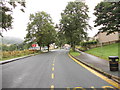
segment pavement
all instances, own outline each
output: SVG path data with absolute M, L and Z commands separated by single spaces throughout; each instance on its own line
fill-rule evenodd
M 102 59 L 100 59 L 100 58 L 87 53 L 80 51 L 78 52 L 82 53 L 78 56 L 76 56 L 77 59 L 86 63 L 98 69 L 107 73 L 115 76 L 120 77 L 120 71 L 110 71 L 109 62 L 109 61 Z M 120 70 L 120 66 L 119 64 L 119 68 Z
M 86 90 L 86 88 L 91 89 L 89 88 L 96 90 L 95 87 L 96 88 L 101 88 L 105 87 L 110 88 L 115 88 L 114 84 L 111 84 L 110 81 L 105 80 L 102 79 L 98 76 L 88 70 L 71 59 L 68 55 L 69 50 L 65 50 L 61 49 L 63 50 L 52 50 L 51 52 L 29 57 L 28 58 L 24 58 L 13 62 L 7 63 L 2 65 L 2 88 L 33 88 L 33 89 L 34 90 L 34 88 L 68 88 L 66 89 L 70 90 L 70 88 L 74 88 L 76 90 L 75 88 L 82 88 L 82 89 Z M 102 90 L 100 89 L 96 89 L 98 90 Z

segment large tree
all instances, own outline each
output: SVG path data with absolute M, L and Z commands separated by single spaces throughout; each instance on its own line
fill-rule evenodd
M 24 9 L 23 9 L 25 6 L 25 2 L 22 1 L 24 0 L 17 0 L 19 1 L 15 0 L 6 0 L 8 1 L 4 0 L 1 0 L 0 3 L 0 28 L 1 28 L 0 32 L 0 36 L 2 36 L 2 31 L 6 30 L 4 31 L 6 31 L 12 28 L 12 26 L 13 18 L 11 14 L 13 11 L 13 9 L 17 7 L 17 3 L 21 5 L 21 11 L 24 12 Z
M 63 45 L 67 43 L 65 37 L 66 36 L 64 36 L 62 31 L 58 31 L 60 32 L 57 32 L 56 40 L 55 44 L 61 48 Z
M 52 20 L 50 16 L 50 15 L 45 12 L 41 11 L 43 12 L 38 12 L 34 14 L 31 14 L 30 16 L 30 20 L 28 24 L 27 29 L 28 32 L 25 39 L 27 40 L 25 41 L 30 43 L 33 42 L 31 43 L 38 42 L 36 43 L 40 46 L 40 50 L 41 50 L 41 46 L 48 46 L 48 52 L 49 50 L 49 45 L 54 42 L 56 32 L 54 27 L 53 24 Z
M 120 1 L 118 2 L 102 2 L 98 4 L 95 8 L 94 16 L 95 15 L 97 17 L 95 21 L 95 27 L 100 26 L 100 29 L 98 29 L 102 32 L 107 32 L 107 35 L 111 33 L 117 32 L 120 31 Z
M 43 29 L 44 29 L 43 33 L 44 31 L 43 35 L 42 40 L 43 45 L 48 47 L 48 52 L 49 50 L 50 44 L 53 44 L 55 42 L 56 32 L 54 26 L 49 23 L 45 24 L 47 25 L 44 25 Z
M 56 24 L 55 28 L 59 29 L 57 31 L 56 38 L 55 42 L 56 40 L 55 44 L 61 48 L 63 46 L 65 46 L 63 45 L 67 43 L 65 36 L 64 34 L 63 36 L 63 32 L 62 29 L 61 24 L 57 25 L 59 24 Z
M 67 40 L 71 46 L 74 52 L 75 50 L 75 45 L 80 43 L 80 41 L 82 41 L 85 36 L 86 38 L 87 32 L 86 33 L 87 29 L 91 26 L 88 25 L 88 20 L 89 18 L 87 12 L 88 12 L 88 8 L 86 4 L 85 6 L 85 3 L 81 2 L 69 2 L 65 9 L 63 13 L 61 13 L 61 17 L 62 17 L 61 21 L 61 25 L 63 34 L 63 36 L 64 34 Z

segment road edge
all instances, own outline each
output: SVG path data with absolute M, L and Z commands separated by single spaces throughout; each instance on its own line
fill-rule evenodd
M 91 69 L 100 74 L 102 75 L 100 76 L 106 77 L 111 80 L 111 78 L 113 82 L 112 83 L 113 87 L 114 85 L 115 87 L 120 89 L 120 84 L 119 86 L 120 82 L 120 78 L 109 74 L 98 69 L 89 65 L 86 63 L 76 58 L 69 53 L 68 52 L 68 56 L 74 61 L 81 65 L 82 63 L 84 65 L 83 68 L 84 66 Z M 116 83 L 113 83 L 114 82 Z M 110 84 L 111 84 L 111 83 L 110 82 Z M 117 84 L 118 84 L 118 85 L 117 86 Z
M 86 63 L 87 62 L 81 61 L 80 59 L 76 58 L 78 60 L 89 66 L 95 70 L 105 75 L 105 76 L 107 76 L 108 78 L 112 79 L 120 84 L 120 77 L 114 75 L 112 75 L 106 72 L 102 71 L 101 69 L 91 66 L 90 64 Z M 81 53 L 82 51 L 80 51 L 76 49 L 76 50 Z M 86 52 L 84 52 L 85 54 Z M 92 55 L 91 53 L 90 55 Z M 86 53 L 89 54 L 89 53 Z M 96 57 L 97 57 L 97 56 Z M 74 57 L 75 58 L 75 57 Z M 98 57 L 99 58 L 99 57 Z

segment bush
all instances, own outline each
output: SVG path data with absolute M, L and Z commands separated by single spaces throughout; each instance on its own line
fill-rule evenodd
M 98 41 L 89 41 L 87 42 L 82 42 L 81 45 L 83 47 L 87 50 L 89 48 L 93 45 L 97 45 Z
M 8 58 L 17 57 L 31 54 L 35 53 L 36 51 L 22 50 L 24 51 L 3 51 L 3 58 L 2 56 L 3 59 Z
M 95 45 L 97 44 L 97 41 L 89 41 L 87 42 L 82 42 L 81 45 L 82 46 Z

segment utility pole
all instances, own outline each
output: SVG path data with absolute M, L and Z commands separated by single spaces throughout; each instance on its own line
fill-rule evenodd
M 101 58 L 103 55 L 103 49 L 102 51 L 103 48 L 102 39 L 101 39 L 102 37 L 102 33 L 100 31 L 100 40 L 101 52 Z
M 3 36 L 1 35 L 0 47 L 0 60 L 2 60 L 3 55 L 2 50 L 3 52 L 2 44 L 3 46 Z

